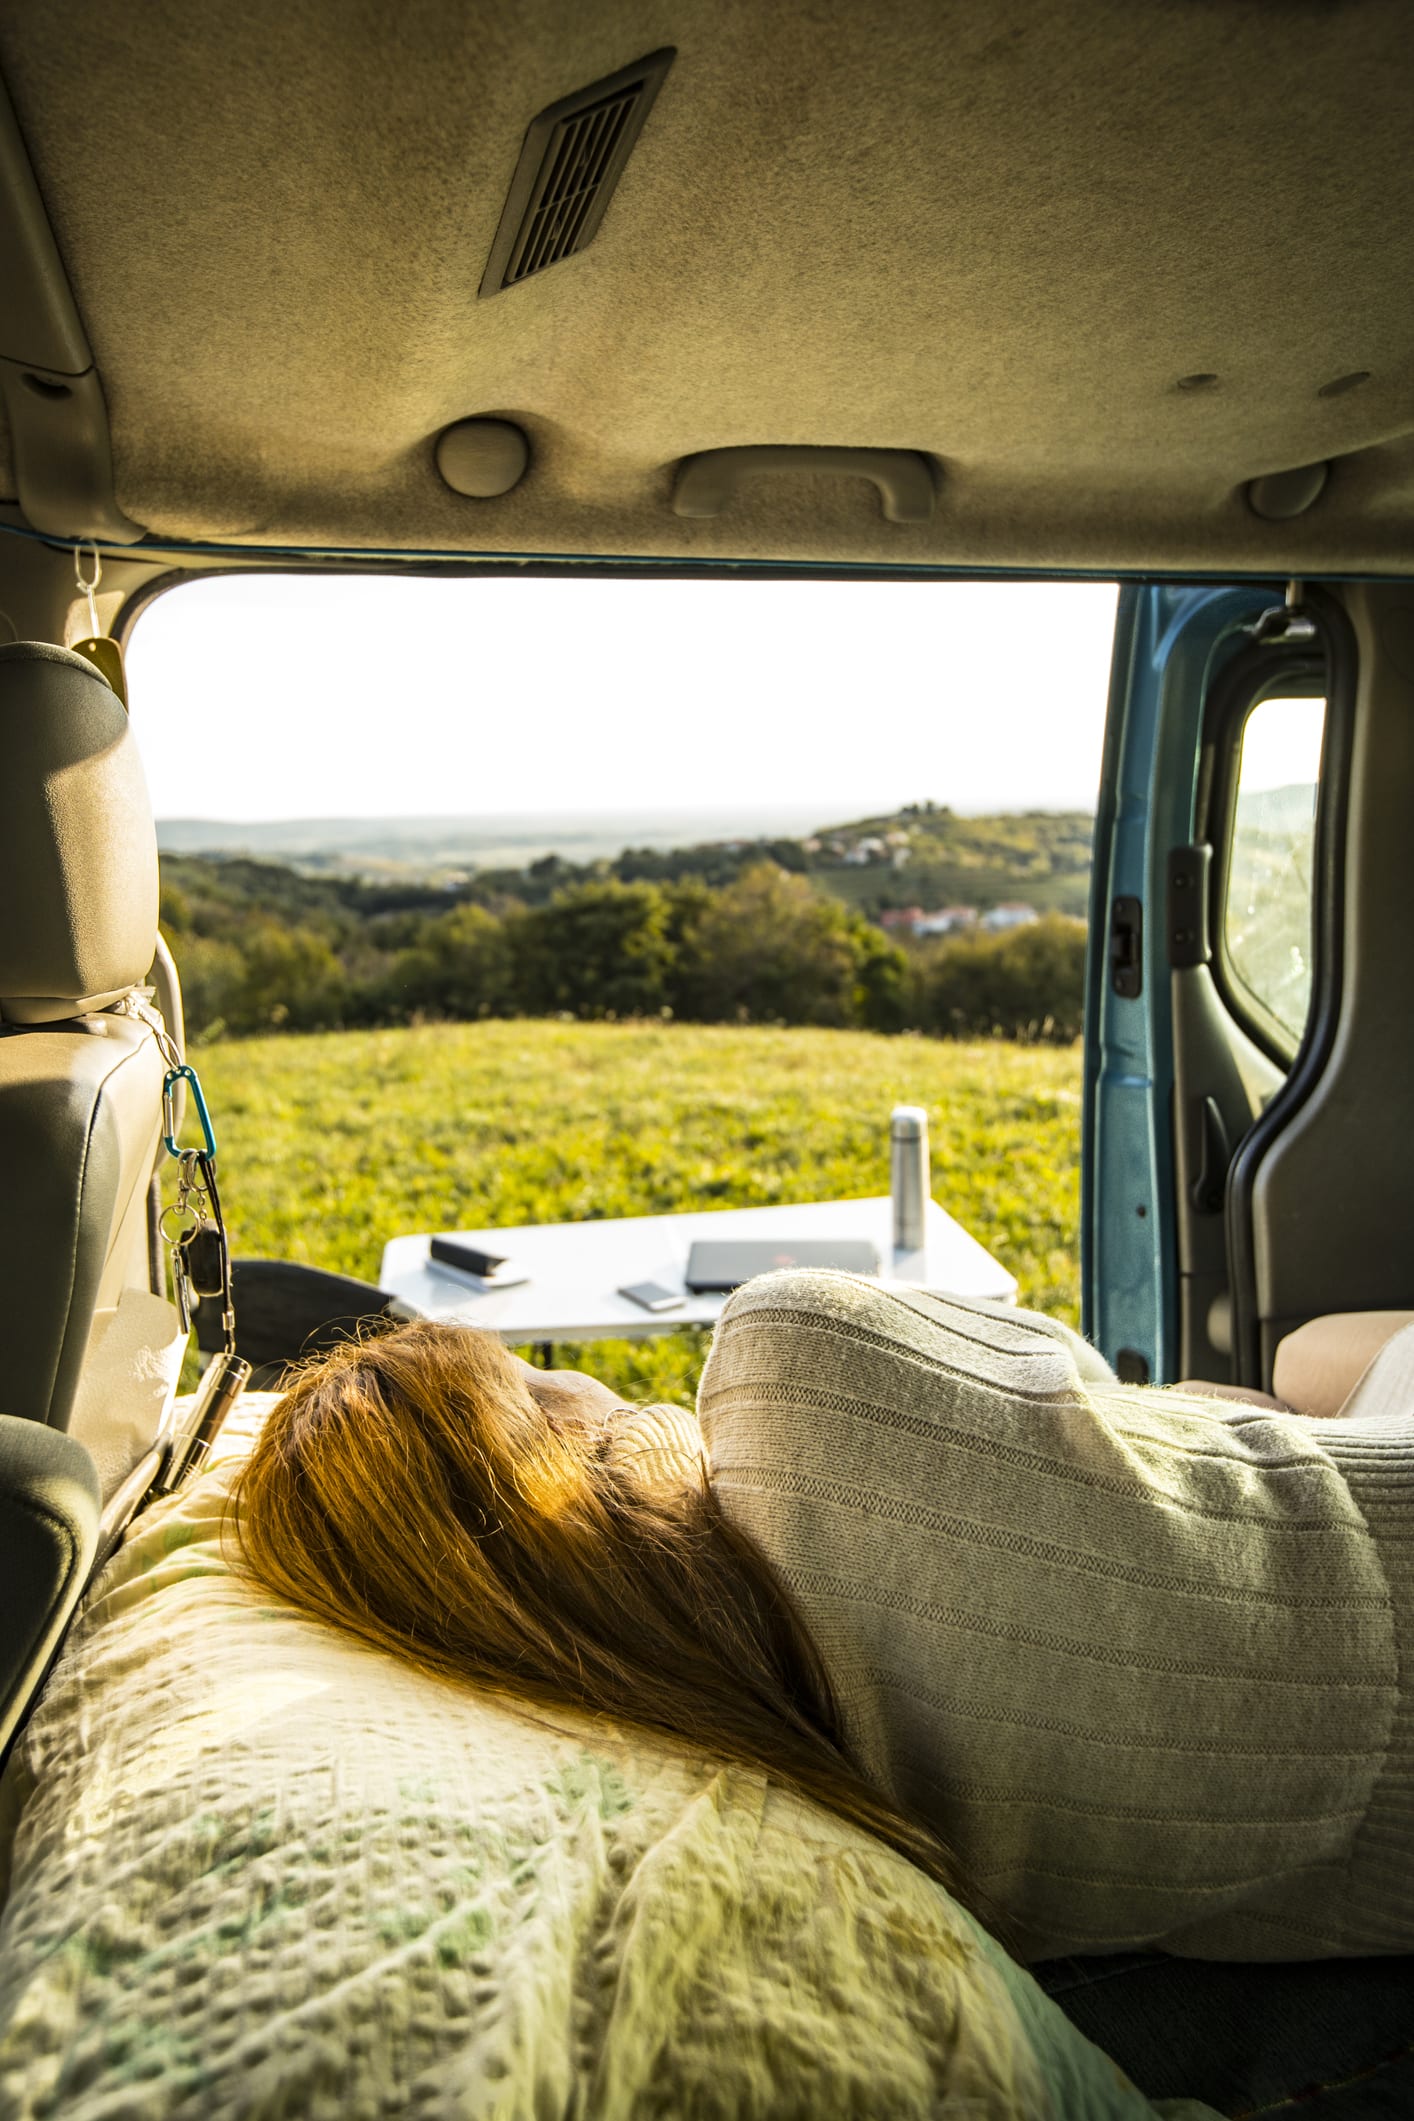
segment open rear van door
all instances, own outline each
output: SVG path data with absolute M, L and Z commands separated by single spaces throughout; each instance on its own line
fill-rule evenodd
M 1239 1145 L 1286 1082 L 1302 1033 L 1311 984 L 1311 836 L 1321 743 L 1326 653 L 1321 629 L 1304 608 L 1289 612 L 1279 583 L 1227 586 L 1124 585 L 1121 589 L 1095 836 L 1086 1030 L 1082 1228 L 1084 1329 L 1126 1380 L 1164 1382 L 1191 1375 L 1233 1381 L 1234 1310 L 1227 1209 L 1230 1177 Z
M 1270 1390 L 1280 1340 L 1311 1319 L 1334 1314 L 1414 1311 L 1414 827 L 1414 584 L 1385 580 L 1327 585 L 1129 586 L 1122 590 L 1096 833 L 1087 1006 L 1083 1226 L 1084 1325 L 1123 1377 L 1165 1382 L 1188 1376 Z

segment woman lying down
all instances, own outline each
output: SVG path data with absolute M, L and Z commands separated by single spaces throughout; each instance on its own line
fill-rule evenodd
M 309 1367 L 271 1411 L 245 1465 L 216 1471 L 136 1533 L 101 1582 L 6 1780 L 18 1821 L 0 1961 L 0 2108 L 8 2114 L 957 2116 L 1095 2121 L 1156 2110 L 1071 2026 L 1016 1962 L 1151 1946 L 1200 1959 L 1285 1960 L 1407 1951 L 1413 1929 L 1408 1721 L 1397 1683 L 1412 1608 L 1400 1544 L 1408 1434 L 1389 1422 L 1321 1423 L 1121 1387 L 1084 1342 L 1052 1322 L 819 1273 L 756 1280 L 726 1306 L 703 1380 L 698 1414 L 625 1407 L 590 1379 L 529 1371 L 486 1335 L 430 1323 L 401 1328 Z

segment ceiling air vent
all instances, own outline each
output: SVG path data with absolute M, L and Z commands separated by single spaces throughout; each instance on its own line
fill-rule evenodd
M 503 290 L 584 249 L 597 231 L 629 155 L 676 53 L 667 47 L 549 107 L 530 123 L 479 292 L 482 298 Z

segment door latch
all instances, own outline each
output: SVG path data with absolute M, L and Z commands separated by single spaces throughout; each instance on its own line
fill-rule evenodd
M 1124 998 L 1137 998 L 1142 992 L 1142 945 L 1143 929 L 1142 900 L 1133 896 L 1120 896 L 1113 901 L 1110 924 L 1109 959 L 1111 982 L 1114 992 Z

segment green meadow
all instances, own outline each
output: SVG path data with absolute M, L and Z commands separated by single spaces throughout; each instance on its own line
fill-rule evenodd
M 888 1190 L 888 1115 L 895 1102 L 924 1103 L 930 1112 L 934 1196 L 1019 1278 L 1022 1303 L 1077 1321 L 1081 1049 L 947 1041 L 821 1029 L 519 1020 L 219 1041 L 195 1053 L 219 1137 L 219 1170 L 236 1252 L 291 1259 L 376 1280 L 384 1239 L 399 1232 L 522 1224 L 877 1194 Z M 557 1349 L 556 1360 L 590 1367 L 627 1396 L 691 1399 L 704 1350 L 701 1335 L 683 1331 L 649 1340 Z

